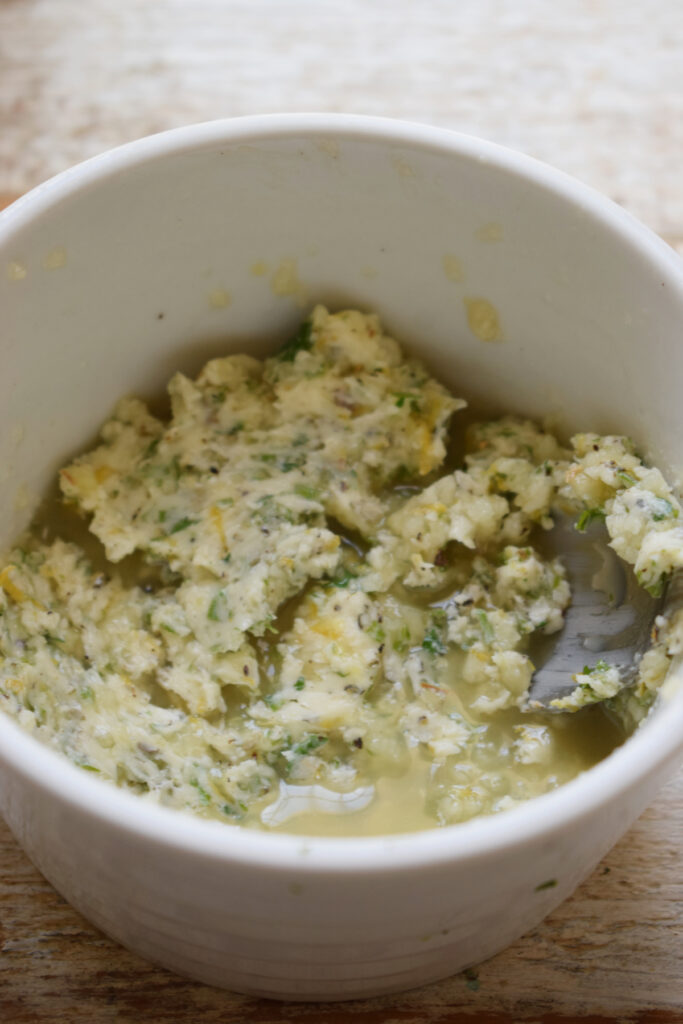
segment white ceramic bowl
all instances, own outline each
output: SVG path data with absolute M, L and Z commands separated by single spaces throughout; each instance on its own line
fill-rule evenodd
M 675 475 L 682 465 L 683 277 L 677 256 L 609 201 L 550 168 L 487 143 L 432 128 L 346 116 L 300 115 L 250 118 L 196 126 L 149 138 L 91 160 L 41 186 L 0 216 L 0 464 L 0 537 L 9 542 L 29 514 L 24 496 L 40 494 L 63 459 L 85 446 L 120 394 L 158 392 L 176 367 L 196 370 L 210 354 L 244 348 L 264 353 L 270 339 L 283 339 L 302 315 L 291 292 L 293 264 L 309 299 L 378 310 L 387 325 L 460 393 L 533 416 L 552 414 L 564 427 L 628 432 Z M 448 975 L 493 954 L 535 924 L 574 889 L 638 815 L 678 762 L 683 748 L 683 699 L 676 695 L 635 737 L 598 766 L 559 790 L 504 814 L 430 832 L 369 839 L 309 839 L 249 832 L 165 810 L 99 782 L 42 746 L 0 714 L 0 805 L 15 835 L 41 871 L 86 917 L 131 949 L 182 973 L 242 992 L 300 999 L 342 999 L 399 990 Z M 484 297 L 498 309 L 504 341 L 482 343 L 467 326 L 464 299 Z M 252 272 L 258 260 L 271 265 L 266 277 Z

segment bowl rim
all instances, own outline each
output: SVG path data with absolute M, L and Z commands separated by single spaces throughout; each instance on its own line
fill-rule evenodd
M 683 752 L 683 690 L 681 686 L 658 714 L 601 762 L 563 786 L 502 813 L 420 832 L 366 837 L 322 837 L 269 833 L 196 817 L 189 813 L 164 807 L 85 774 L 59 753 L 43 745 L 4 713 L 0 714 L 0 762 L 54 799 L 134 837 L 213 860 L 291 872 L 351 874 L 423 869 L 448 862 L 495 857 L 504 849 L 519 848 L 563 828 L 576 826 L 580 819 L 606 806 L 629 788 L 663 772 L 667 764 Z M 343 114 L 296 113 L 255 115 L 193 124 L 149 136 L 102 153 L 47 180 L 0 213 L 0 250 L 32 222 L 67 199 L 133 167 L 203 148 L 305 136 L 311 139 L 367 141 L 410 150 L 431 151 L 492 166 L 536 186 L 587 216 L 655 266 L 667 286 L 678 292 L 683 306 L 683 263 L 669 246 L 614 202 L 570 176 L 531 157 L 482 139 L 432 126 L 393 119 Z

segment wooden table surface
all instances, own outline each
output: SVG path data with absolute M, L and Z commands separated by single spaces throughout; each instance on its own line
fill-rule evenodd
M 343 110 L 423 120 L 485 136 L 527 151 L 579 176 L 622 203 L 683 252 L 683 8 L 679 0 L 531 0 L 364 0 L 87 0 L 0 0 L 0 205 L 64 167 L 112 145 L 178 124 L 220 116 L 288 109 Z M 0 821 L 0 1024 L 194 1023 L 439 1024 L 566 1020 L 683 1022 L 683 772 L 678 775 L 587 882 L 540 927 L 479 968 L 477 978 L 461 976 L 403 995 L 339 1005 L 277 1004 L 213 990 L 147 964 L 104 937 L 72 910 L 33 868 Z

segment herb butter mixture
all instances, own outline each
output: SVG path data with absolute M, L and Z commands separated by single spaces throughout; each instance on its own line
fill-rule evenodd
M 26 728 L 85 769 L 160 803 L 229 822 L 300 831 L 395 831 L 451 823 L 502 810 L 565 782 L 608 753 L 646 712 L 679 644 L 676 623 L 659 619 L 655 644 L 642 660 L 637 684 L 602 705 L 569 716 L 528 711 L 524 703 L 534 669 L 534 639 L 558 633 L 571 597 L 562 563 L 543 556 L 537 543 L 558 509 L 575 513 L 579 530 L 596 517 L 604 520 L 611 545 L 654 594 L 683 559 L 680 505 L 658 470 L 643 465 L 626 438 L 578 434 L 567 449 L 530 421 L 510 417 L 468 425 L 461 462 L 446 457 L 451 417 L 464 406 L 382 332 L 377 317 L 350 311 L 332 315 L 319 306 L 283 350 L 265 362 L 241 354 L 211 361 L 194 381 L 178 373 L 170 383 L 171 418 L 164 423 L 136 399 L 123 399 L 103 428 L 99 445 L 60 472 L 62 500 L 87 520 L 91 537 L 67 540 L 54 525 L 36 526 L 11 553 L 0 575 L 0 706 Z M 577 676 L 572 709 L 617 693 L 618 671 L 600 662 Z

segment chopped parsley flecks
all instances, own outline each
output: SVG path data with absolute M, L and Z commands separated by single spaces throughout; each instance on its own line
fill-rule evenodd
M 312 331 L 313 333 L 313 326 L 310 320 L 306 320 L 301 325 L 298 330 L 285 344 L 281 349 L 278 355 L 279 359 L 284 362 L 293 362 L 300 351 L 308 351 L 312 348 L 313 342 Z

